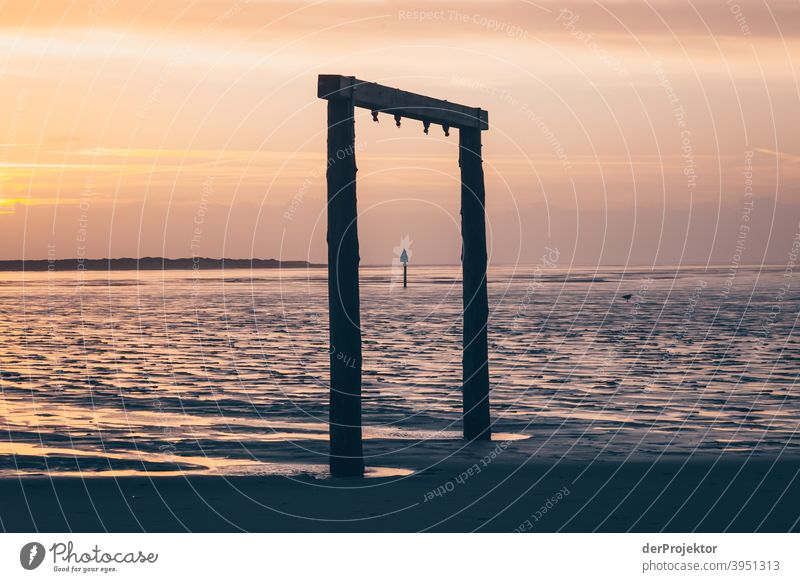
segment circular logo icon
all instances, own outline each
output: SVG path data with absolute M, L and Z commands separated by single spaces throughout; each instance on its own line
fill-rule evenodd
M 45 549 L 43 545 L 37 542 L 29 542 L 23 546 L 20 552 L 20 562 L 23 568 L 27 570 L 33 570 L 40 566 L 45 557 Z

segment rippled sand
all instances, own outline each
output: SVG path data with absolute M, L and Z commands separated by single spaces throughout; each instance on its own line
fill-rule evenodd
M 0 286 L 0 423 L 0 475 L 35 474 L 325 474 L 328 360 L 326 270 L 256 270 L 83 273 L 4 273 Z M 532 267 L 494 268 L 490 271 L 490 362 L 493 418 L 498 441 L 529 436 L 513 446 L 520 458 L 655 458 L 666 455 L 746 453 L 797 455 L 800 399 L 796 385 L 800 355 L 795 327 L 800 301 L 780 268 L 739 269 L 733 280 L 727 268 L 560 270 Z M 364 375 L 365 452 L 376 476 L 426 468 L 459 448 L 461 301 L 460 270 L 455 267 L 412 267 L 406 291 L 389 269 L 361 268 Z

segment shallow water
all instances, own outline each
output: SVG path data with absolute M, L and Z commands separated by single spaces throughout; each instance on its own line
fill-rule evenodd
M 325 269 L 79 273 L 4 273 L 0 282 L 0 474 L 268 474 L 325 473 L 328 356 L 326 273 Z M 493 418 L 502 440 L 527 435 L 525 455 L 585 458 L 730 453 L 797 454 L 800 396 L 796 386 L 800 357 L 795 326 L 800 302 L 782 268 L 740 268 L 733 279 L 728 268 L 578 269 L 563 270 L 527 266 L 490 269 L 490 360 Z M 398 465 L 396 451 L 426 451 L 458 442 L 460 402 L 461 282 L 458 267 L 412 267 L 408 290 L 390 268 L 361 268 L 365 446 L 371 466 Z

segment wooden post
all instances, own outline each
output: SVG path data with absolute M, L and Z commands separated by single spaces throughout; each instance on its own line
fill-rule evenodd
M 403 277 L 404 284 L 404 288 L 407 288 L 407 264 L 404 264 L 403 267 L 404 271 L 403 272 L 404 279 Z
M 481 129 L 462 127 L 459 131 L 459 163 L 461 171 L 462 266 L 463 270 L 463 295 L 464 313 L 463 336 L 463 393 L 464 439 L 469 440 L 491 440 L 487 329 L 488 322 L 487 259 L 485 221 L 485 191 L 481 152 Z
M 356 176 L 354 125 L 354 103 L 351 91 L 328 99 L 327 188 L 328 296 L 329 302 L 330 346 L 330 469 L 333 476 L 362 476 L 364 471 L 361 412 L 361 343 L 359 289 L 359 249 L 357 227 Z

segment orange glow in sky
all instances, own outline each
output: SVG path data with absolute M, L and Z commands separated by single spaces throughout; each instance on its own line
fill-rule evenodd
M 3 259 L 88 256 L 190 256 L 198 230 L 200 255 L 325 260 L 325 103 L 315 97 L 318 73 L 345 74 L 489 110 L 490 130 L 484 133 L 489 238 L 493 263 L 536 262 L 548 247 L 558 247 L 566 260 L 582 264 L 728 262 L 741 224 L 742 209 L 752 200 L 752 222 L 744 261 L 782 260 L 800 222 L 800 92 L 797 57 L 800 53 L 800 10 L 796 1 L 749 2 L 638 0 L 590 1 L 326 2 L 221 0 L 138 2 L 110 0 L 25 2 L 13 0 L 0 7 L 0 246 Z M 390 264 L 397 241 L 408 235 L 414 242 L 414 260 L 423 263 L 455 263 L 460 254 L 457 136 L 445 137 L 435 126 L 426 137 L 420 124 L 407 119 L 399 130 L 388 117 L 376 124 L 361 110 L 356 130 L 362 263 Z

